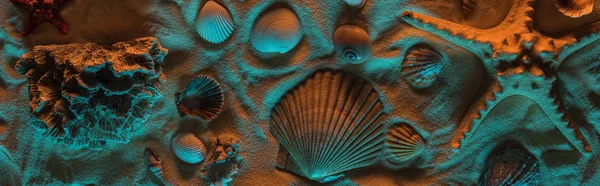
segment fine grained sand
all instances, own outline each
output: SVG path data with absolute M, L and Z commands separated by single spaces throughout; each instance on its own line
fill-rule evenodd
M 167 181 L 179 185 L 200 185 L 205 183 L 199 166 L 186 164 L 176 158 L 171 150 L 170 141 L 174 134 L 190 130 L 207 143 L 214 142 L 217 136 L 225 134 L 238 136 L 241 140 L 241 170 L 234 178 L 233 185 L 308 185 L 316 183 L 274 168 L 278 147 L 277 142 L 269 132 L 270 109 L 286 92 L 318 69 L 327 67 L 339 69 L 358 74 L 373 83 L 380 93 L 387 113 L 386 124 L 403 121 L 414 124 L 427 141 L 428 147 L 420 158 L 397 167 L 382 164 L 349 171 L 350 180 L 340 180 L 337 185 L 357 184 L 363 185 L 472 185 L 478 179 L 487 155 L 507 131 L 520 131 L 521 114 L 536 106 L 526 102 L 511 112 L 495 114 L 474 139 L 479 143 L 469 144 L 459 152 L 452 151 L 449 144 L 455 129 L 481 89 L 489 84 L 486 67 L 477 56 L 439 37 L 401 22 L 400 16 L 403 10 L 413 10 L 479 28 L 489 28 L 501 22 L 510 7 L 502 0 L 483 1 L 468 21 L 461 16 L 460 2 L 441 0 L 405 2 L 401 0 L 369 1 L 357 15 L 353 15 L 342 1 L 334 0 L 315 1 L 291 0 L 287 3 L 297 14 L 305 30 L 304 37 L 298 46 L 286 54 L 274 56 L 257 53 L 249 41 L 254 20 L 277 0 L 216 0 L 230 10 L 236 26 L 233 36 L 221 44 L 211 44 L 203 40 L 195 31 L 194 19 L 204 1 L 192 0 L 73 0 L 65 5 L 60 14 L 69 26 L 70 34 L 63 35 L 49 24 L 43 24 L 29 36 L 22 37 L 19 33 L 28 19 L 28 13 L 5 0 L 0 8 L 0 61 L 0 143 L 8 148 L 23 171 L 23 183 L 30 185 L 94 184 L 99 185 L 144 185 L 161 183 L 148 169 L 144 148 L 152 148 L 162 157 Z M 156 37 L 169 52 L 163 66 L 167 80 L 163 98 L 156 103 L 149 121 L 142 125 L 128 144 L 109 143 L 101 151 L 73 150 L 53 143 L 27 124 L 29 114 L 26 77 L 16 73 L 14 66 L 19 57 L 36 45 L 92 42 L 102 44 L 110 44 L 147 36 Z M 536 157 L 544 156 L 542 163 L 543 185 L 593 184 L 600 180 L 596 171 L 600 164 L 597 156 L 582 156 L 572 149 L 565 140 L 552 138 L 559 152 L 540 154 L 549 148 L 543 138 L 538 148 L 529 149 Z M 211 76 L 220 82 L 225 92 L 225 110 L 209 124 L 190 117 L 180 117 L 175 107 L 174 94 L 184 88 L 190 79 L 200 74 Z M 450 59 L 438 77 L 442 81 L 429 91 L 415 91 L 399 78 L 399 67 L 407 48 L 419 42 L 428 44 L 435 50 L 443 52 Z M 349 22 L 366 29 L 373 41 L 373 58 L 360 66 L 342 66 L 335 54 L 332 40 L 334 29 Z M 533 131 L 519 134 L 560 136 L 553 127 L 526 128 Z M 590 139 L 593 147 L 598 145 L 597 134 Z M 545 121 L 541 120 L 529 125 L 544 126 Z

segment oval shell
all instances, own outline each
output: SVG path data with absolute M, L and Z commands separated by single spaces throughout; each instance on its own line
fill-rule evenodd
M 227 9 L 217 3 L 213 1 L 208 1 L 200 11 L 196 19 L 196 27 L 197 31 L 202 38 L 211 43 L 217 44 L 222 42 L 226 40 L 233 32 L 235 28 L 233 20 Z
M 224 103 L 224 98 L 223 91 L 219 83 L 215 80 L 207 76 L 198 76 L 189 82 L 184 90 L 175 94 L 177 107 L 180 114 L 184 116 L 187 115 L 196 116 L 208 122 L 216 118 L 221 111 Z
M 416 88 L 425 88 L 430 86 L 437 78 L 442 68 L 443 57 L 436 52 L 426 47 L 422 46 L 416 46 L 408 50 L 406 55 L 402 64 L 402 77 L 408 81 L 410 85 Z
M 173 138 L 172 143 L 172 147 L 175 154 L 179 159 L 185 162 L 190 164 L 194 164 L 202 162 L 206 156 L 206 148 L 203 142 L 198 139 L 194 134 L 190 133 L 181 133 Z
M 371 53 L 372 45 L 371 40 L 367 32 L 363 29 L 357 26 L 353 25 L 345 25 L 338 28 L 334 33 L 334 45 L 336 49 L 337 55 L 341 56 L 344 61 L 348 63 L 354 64 L 358 64 L 362 63 L 370 57 Z
M 384 128 L 381 122 L 383 115 L 383 105 L 378 94 L 370 84 L 361 78 L 341 72 L 321 71 L 316 73 L 282 97 L 272 110 L 271 121 L 271 132 L 280 144 L 280 150 L 278 158 L 278 167 L 318 182 L 329 182 L 341 177 L 343 172 L 373 164 L 379 155 L 385 141 Z
M 295 47 L 301 40 L 304 34 L 300 22 L 295 14 L 291 10 L 284 8 L 279 8 L 270 11 L 260 17 L 253 30 L 251 38 L 251 43 L 256 50 L 267 53 L 286 53 Z
M 344 0 L 347 4 L 349 7 L 357 9 L 360 8 L 362 8 L 366 2 L 366 0 Z
M 420 154 L 424 151 L 426 145 L 424 140 L 422 138 L 410 125 L 403 123 L 392 126 L 392 127 L 388 129 L 386 145 L 390 152 L 391 158 L 396 161 L 405 161 L 410 159 Z
M 480 176 L 478 185 L 492 186 L 501 185 L 540 185 L 541 177 L 539 166 L 536 159 L 526 151 L 526 150 L 516 146 L 507 146 L 496 150 L 487 158 L 483 174 Z
M 573 18 L 577 18 L 591 13 L 593 11 L 594 5 L 594 0 L 554 0 L 555 5 L 560 12 L 565 15 Z

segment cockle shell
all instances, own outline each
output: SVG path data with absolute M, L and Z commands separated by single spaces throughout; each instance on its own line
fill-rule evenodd
M 594 0 L 554 0 L 555 5 L 558 10 L 565 15 L 571 17 L 576 18 L 589 14 L 593 11 L 594 5 Z
M 345 25 L 340 27 L 334 32 L 334 36 L 333 41 L 338 55 L 342 57 L 345 62 L 353 64 L 358 64 L 362 63 L 370 57 L 371 53 L 372 45 L 371 40 L 367 32 L 363 29 L 357 26 L 353 25 Z
M 357 9 L 360 8 L 362 8 L 366 2 L 366 0 L 344 0 L 347 4 L 349 7 Z
M 150 171 L 156 175 L 163 183 L 165 182 L 164 177 L 164 173 L 163 169 L 162 162 L 161 158 L 159 157 L 157 153 L 156 153 L 152 150 L 148 148 L 146 148 L 145 151 L 146 156 L 148 156 L 148 164 Z
M 388 129 L 386 145 L 389 150 L 392 159 L 398 161 L 405 161 L 410 159 L 418 155 L 424 151 L 425 147 L 425 142 L 422 138 L 412 127 L 405 123 L 401 123 L 393 126 Z
M 302 27 L 295 13 L 286 8 L 278 8 L 268 12 L 260 17 L 258 21 L 255 25 L 252 34 L 251 42 L 254 48 L 260 52 L 271 53 L 277 52 L 280 53 L 285 53 L 294 48 L 299 43 L 303 36 L 303 32 Z
M 383 106 L 378 94 L 374 89 L 372 85 L 361 78 L 341 72 L 319 71 L 282 97 L 272 110 L 270 131 L 280 144 L 280 151 L 278 159 L 278 167 L 313 180 L 321 182 L 329 182 L 341 177 L 343 172 L 374 164 L 384 144 L 384 128 L 381 123 L 383 111 Z
M 465 16 L 470 16 L 475 8 L 476 6 L 476 0 L 463 0 L 462 3 L 462 11 Z
M 402 77 L 408 81 L 410 85 L 416 88 L 425 88 L 430 86 L 437 78 L 442 68 L 443 57 L 436 52 L 424 46 L 416 46 L 411 48 L 410 48 L 406 55 L 402 64 Z
M 479 180 L 478 186 L 498 186 L 521 185 L 540 185 L 541 179 L 540 170 L 536 159 L 522 148 L 514 146 L 506 146 L 506 147 L 495 150 L 488 158 L 485 165 L 484 171 Z
M 192 164 L 200 163 L 205 159 L 206 155 L 206 148 L 203 142 L 199 139 L 192 133 L 181 133 L 173 138 L 172 143 L 172 147 L 174 152 L 179 159 L 187 163 Z
M 233 32 L 235 28 L 233 20 L 227 9 L 212 0 L 208 1 L 200 11 L 196 19 L 196 27 L 197 31 L 202 38 L 211 43 L 217 44 L 222 42 L 226 40 Z
M 215 80 L 207 76 L 198 76 L 189 82 L 184 90 L 175 94 L 176 99 L 176 103 L 178 110 L 181 115 L 187 115 L 196 116 L 208 122 L 216 118 L 221 111 L 224 103 L 224 95 L 219 83 Z

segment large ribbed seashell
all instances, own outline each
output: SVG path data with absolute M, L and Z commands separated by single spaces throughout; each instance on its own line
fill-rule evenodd
M 370 57 L 372 45 L 371 40 L 367 32 L 363 29 L 357 26 L 353 25 L 345 25 L 340 27 L 334 32 L 334 36 L 333 41 L 336 49 L 337 55 L 341 56 L 344 61 L 348 63 L 357 64 L 362 63 Z
M 405 123 L 401 123 L 393 126 L 388 129 L 386 145 L 390 152 L 390 156 L 393 160 L 398 161 L 405 161 L 410 159 L 418 155 L 424 151 L 425 147 L 425 142 L 422 138 L 412 127 Z
M 217 44 L 222 42 L 226 40 L 233 32 L 235 28 L 233 20 L 230 15 L 226 8 L 213 1 L 208 1 L 200 11 L 196 19 L 196 27 L 197 31 L 202 38 L 211 43 Z
M 197 116 L 208 122 L 216 118 L 221 111 L 224 103 L 224 95 L 219 83 L 215 80 L 207 76 L 198 76 L 189 82 L 184 90 L 175 94 L 177 107 L 180 114 L 185 115 Z
M 281 98 L 272 111 L 271 120 L 271 132 L 280 144 L 280 153 L 278 159 L 278 167 L 319 182 L 326 182 L 334 180 L 342 176 L 345 171 L 373 164 L 384 144 L 384 128 L 381 122 L 383 111 L 383 106 L 378 94 L 370 84 L 361 78 L 340 72 L 320 71 L 314 74 Z
M 463 0 L 462 3 L 462 11 L 465 16 L 470 16 L 475 8 L 476 6 L 476 0 Z
M 163 183 L 165 182 L 164 178 L 164 174 L 162 162 L 161 158 L 159 157 L 157 153 L 152 150 L 148 148 L 146 148 L 145 151 L 146 155 L 148 158 L 148 164 L 150 171 L 156 175 Z
M 538 164 L 536 159 L 522 148 L 514 146 L 506 146 L 508 147 L 501 148 L 494 151 L 492 153 L 488 158 L 485 165 L 484 171 L 479 180 L 479 186 L 501 186 L 524 185 L 532 186 L 533 185 L 540 185 L 541 180 L 541 176 Z
M 179 159 L 187 163 L 192 164 L 200 163 L 205 159 L 206 155 L 206 148 L 203 142 L 199 139 L 192 133 L 181 133 L 173 138 L 172 143 L 172 147 L 175 154 Z
M 251 43 L 256 50 L 267 53 L 285 53 L 294 48 L 299 43 L 303 36 L 303 32 L 302 27 L 296 15 L 290 10 L 286 8 L 278 8 L 268 12 L 260 17 L 253 30 L 251 38 Z
M 362 8 L 366 2 L 366 0 L 344 0 L 347 4 L 349 7 L 357 9 L 360 8 Z
M 408 81 L 413 87 L 418 88 L 425 88 L 430 86 L 437 78 L 442 68 L 443 57 L 436 52 L 424 46 L 415 46 L 410 49 L 407 53 L 402 64 L 402 77 Z
M 593 11 L 594 5 L 594 0 L 553 0 L 555 1 L 555 5 L 560 12 L 567 16 L 571 17 L 576 18 L 589 14 Z

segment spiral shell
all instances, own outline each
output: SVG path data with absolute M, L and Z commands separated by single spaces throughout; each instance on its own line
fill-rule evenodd
M 347 4 L 349 7 L 357 9 L 360 8 L 362 8 L 366 2 L 366 0 L 344 0 Z
M 213 1 L 208 1 L 200 11 L 196 19 L 196 27 L 197 31 L 202 38 L 211 43 L 217 44 L 222 42 L 226 40 L 233 32 L 235 28 L 234 25 L 233 20 L 227 9 L 217 3 Z
M 268 12 L 260 17 L 258 21 L 255 25 L 252 34 L 251 42 L 254 48 L 260 52 L 271 53 L 276 52 L 281 53 L 285 53 L 291 50 L 299 43 L 303 36 L 303 32 L 302 27 L 296 15 L 290 10 L 286 8 L 278 8 Z
M 184 90 L 175 94 L 177 107 L 180 114 L 185 115 L 197 116 L 208 122 L 216 118 L 221 111 L 224 103 L 224 95 L 219 83 L 215 80 L 207 76 L 198 76 L 189 82 Z
M 206 148 L 203 142 L 198 139 L 194 134 L 190 133 L 181 133 L 173 138 L 172 143 L 172 147 L 175 154 L 179 159 L 185 162 L 190 164 L 194 164 L 202 162 L 206 156 Z
M 164 173 L 163 169 L 162 162 L 161 158 L 159 157 L 157 153 L 156 153 L 152 150 L 146 147 L 145 152 L 148 157 L 148 164 L 150 171 L 156 175 L 163 183 L 165 182 L 164 177 Z
M 405 161 L 410 159 L 418 155 L 424 151 L 425 147 L 425 142 L 422 138 L 412 127 L 404 123 L 396 125 L 388 129 L 386 145 L 389 150 L 391 159 L 398 161 Z
M 412 87 L 419 88 L 425 88 L 430 86 L 437 78 L 442 68 L 443 57 L 436 52 L 424 46 L 415 46 L 410 49 L 406 55 L 402 64 L 402 74 L 403 78 L 407 80 Z
M 340 27 L 334 32 L 334 36 L 333 40 L 336 51 L 338 55 L 342 57 L 345 62 L 353 64 L 359 64 L 364 62 L 370 57 L 372 45 L 371 40 L 367 32 L 363 29 L 357 26 L 353 25 L 345 25 Z
M 555 5 L 558 10 L 565 15 L 573 18 L 577 18 L 591 13 L 593 11 L 594 5 L 594 0 L 554 0 Z

